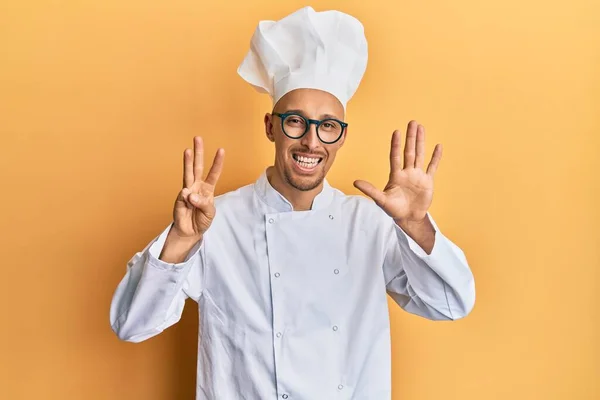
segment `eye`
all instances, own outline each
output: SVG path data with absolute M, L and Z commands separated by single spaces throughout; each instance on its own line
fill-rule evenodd
M 341 131 L 341 125 L 335 120 L 325 120 L 320 124 L 320 129 L 325 132 L 337 133 L 337 132 Z
M 285 123 L 288 125 L 293 126 L 303 126 L 305 125 L 305 121 L 300 117 L 299 116 L 291 115 L 285 119 Z

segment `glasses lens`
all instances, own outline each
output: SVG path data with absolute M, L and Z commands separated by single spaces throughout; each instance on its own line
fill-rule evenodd
M 320 138 L 323 142 L 333 142 L 337 140 L 341 136 L 343 128 L 339 122 L 335 120 L 329 119 L 330 120 L 325 120 L 319 125 L 318 130 L 318 134 Z
M 298 115 L 289 115 L 284 119 L 283 124 L 283 129 L 286 135 L 293 138 L 299 138 L 305 133 L 306 129 L 306 120 L 302 117 Z

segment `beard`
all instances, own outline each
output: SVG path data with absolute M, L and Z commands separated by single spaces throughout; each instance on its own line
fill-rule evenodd
M 292 172 L 290 167 L 286 166 L 284 169 L 284 176 L 287 183 L 291 186 L 298 190 L 303 191 L 309 191 L 314 189 L 318 187 L 323 181 L 325 177 L 325 171 L 321 168 L 316 177 L 307 177 L 295 176 Z

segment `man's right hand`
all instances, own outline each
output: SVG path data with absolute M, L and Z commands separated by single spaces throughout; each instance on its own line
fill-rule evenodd
M 214 190 L 222 170 L 224 157 L 224 149 L 218 149 L 211 168 L 206 177 L 203 181 L 204 153 L 202 137 L 196 136 L 194 140 L 194 150 L 186 149 L 184 155 L 183 187 L 176 199 L 173 211 L 173 218 L 174 222 L 168 234 L 159 259 L 171 263 L 178 263 L 183 262 L 186 256 L 196 243 L 202 240 L 204 234 L 210 226 L 216 213 L 214 202 Z
M 204 145 L 200 136 L 195 136 L 194 141 L 194 151 L 187 149 L 183 152 L 183 188 L 177 196 L 173 210 L 173 229 L 175 234 L 182 238 L 200 238 L 208 230 L 216 212 L 214 202 L 215 188 L 223 167 L 223 161 L 225 157 L 225 150 L 218 149 L 206 179 L 202 179 L 204 168 Z
M 204 160 L 203 139 L 197 135 L 194 139 L 194 150 L 186 149 L 184 155 L 183 187 L 176 199 L 173 212 L 174 224 L 170 233 L 176 235 L 178 239 L 185 241 L 198 241 L 209 228 L 216 213 L 214 202 L 214 191 L 223 167 L 225 149 L 218 149 L 211 168 L 207 176 L 203 180 Z

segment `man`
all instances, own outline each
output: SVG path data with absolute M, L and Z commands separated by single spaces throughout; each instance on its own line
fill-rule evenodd
M 354 17 L 335 11 L 317 13 L 308 6 L 277 22 L 261 21 L 253 37 L 251 49 L 238 71 L 245 80 L 273 97 L 274 109 L 263 118 L 267 138 L 275 144 L 275 161 L 255 183 L 215 198 L 213 194 L 224 163 L 224 149 L 219 149 L 208 173 L 203 180 L 203 141 L 194 137 L 194 151 L 185 150 L 183 187 L 175 202 L 172 223 L 128 263 L 127 273 L 116 290 L 111 307 L 111 324 L 120 339 L 137 342 L 153 337 L 179 320 L 187 297 L 199 303 L 200 327 L 198 354 L 197 399 L 233 400 L 238 399 L 389 399 L 391 395 L 390 329 L 386 293 L 406 311 L 434 320 L 455 320 L 468 314 L 474 305 L 474 279 L 462 251 L 441 233 L 427 211 L 432 202 L 433 179 L 443 151 L 438 144 L 425 170 L 424 128 L 413 121 L 408 126 L 402 160 L 400 131 L 392 135 L 389 182 L 383 191 L 362 180 L 354 185 L 375 201 L 359 196 L 347 196 L 330 186 L 324 178 L 348 136 L 344 107 L 357 88 L 366 68 L 367 48 L 362 26 Z

